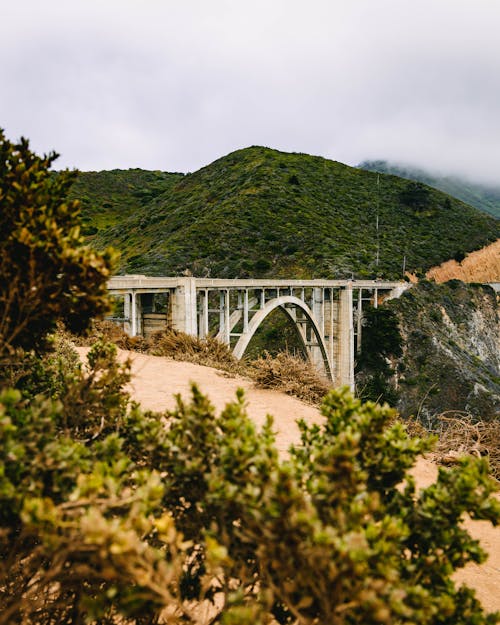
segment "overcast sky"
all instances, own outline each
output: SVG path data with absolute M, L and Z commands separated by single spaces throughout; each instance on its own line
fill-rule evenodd
M 263 145 L 282 150 L 315 154 L 354 165 L 363 160 L 381 158 L 464 174 L 474 179 L 500 183 L 500 0 L 73 0 L 0 0 L 0 125 L 11 140 L 27 135 L 35 151 L 61 153 L 57 166 L 90 170 L 137 167 L 170 171 L 191 172 L 236 149 L 252 145 Z

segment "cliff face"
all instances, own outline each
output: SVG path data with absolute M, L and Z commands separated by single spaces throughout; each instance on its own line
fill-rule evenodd
M 398 407 L 403 415 L 417 415 L 424 422 L 431 422 L 433 415 L 448 411 L 462 411 L 483 419 L 500 417 L 500 343 L 499 308 L 496 295 L 490 287 L 467 284 L 455 280 L 442 284 L 423 282 L 414 286 L 398 300 L 393 300 L 387 304 L 397 316 L 403 341 L 403 355 L 393 362 L 395 373 L 395 383 L 399 394 Z

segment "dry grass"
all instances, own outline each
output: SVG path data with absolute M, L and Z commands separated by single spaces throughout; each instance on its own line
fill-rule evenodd
M 442 464 L 455 464 L 459 458 L 468 455 L 488 458 L 492 477 L 500 481 L 500 420 L 479 421 L 466 413 L 454 413 L 450 417 L 445 413 L 438 417 L 438 425 L 435 432 L 439 438 L 434 453 L 435 460 Z
M 71 335 L 71 339 L 75 345 L 84 346 L 89 346 L 100 340 L 113 343 L 120 349 L 144 352 L 148 352 L 148 341 L 141 336 L 131 337 L 125 333 L 123 329 L 114 322 L 107 320 L 94 320 L 88 333 L 81 336 Z
M 500 239 L 490 245 L 467 255 L 461 263 L 454 260 L 450 260 L 440 265 L 429 270 L 425 276 L 429 279 L 433 279 L 438 283 L 447 281 L 453 279 L 458 279 L 464 282 L 494 282 L 500 280 Z
M 315 404 L 319 403 L 331 388 L 331 382 L 321 377 L 310 363 L 287 353 L 279 353 L 275 358 L 266 353 L 263 356 L 249 363 L 249 370 L 250 376 L 260 388 L 270 388 L 284 392 L 289 395 L 293 395 L 307 402 Z
M 266 353 L 258 359 L 248 362 L 236 360 L 227 346 L 213 338 L 201 339 L 173 330 L 157 333 L 148 339 L 140 337 L 131 338 L 112 322 L 95 322 L 91 334 L 84 339 L 72 337 L 73 342 L 87 345 L 102 339 L 113 342 L 122 349 L 132 350 L 194 363 L 249 377 L 261 388 L 274 389 L 299 398 L 309 403 L 318 404 L 331 388 L 331 383 L 320 376 L 311 364 L 288 353 L 281 353 L 274 357 Z M 404 421 L 410 435 L 424 437 L 429 434 L 437 434 L 439 439 L 434 452 L 434 460 L 443 464 L 454 464 L 464 455 L 474 455 L 489 458 L 490 474 L 500 482 L 500 420 L 478 421 L 468 414 L 455 412 L 438 415 L 438 424 L 430 433 L 415 419 Z
M 266 353 L 261 357 L 252 361 L 238 361 L 233 355 L 229 347 L 214 338 L 200 339 L 175 330 L 157 333 L 148 340 L 147 352 L 153 355 L 165 356 L 174 359 L 212 367 L 251 378 L 259 387 L 278 390 L 297 397 L 305 401 L 316 404 L 321 400 L 331 387 L 328 381 L 320 376 L 310 363 L 286 353 L 280 353 L 275 358 Z
M 78 345 L 91 345 L 98 340 L 102 340 L 113 343 L 120 349 L 136 351 L 153 355 L 166 357 L 176 360 L 184 361 L 225 370 L 234 370 L 238 369 L 239 362 L 235 359 L 228 347 L 214 338 L 200 339 L 179 331 L 173 330 L 160 331 L 147 338 L 141 336 L 131 337 L 118 325 L 110 321 L 94 321 L 90 332 L 85 337 L 72 337 L 73 342 Z
M 180 360 L 233 372 L 240 372 L 241 368 L 239 361 L 234 357 L 229 347 L 216 339 L 211 337 L 202 339 L 174 330 L 166 330 L 155 334 L 147 340 L 147 352 L 153 355 L 169 357 L 175 360 Z

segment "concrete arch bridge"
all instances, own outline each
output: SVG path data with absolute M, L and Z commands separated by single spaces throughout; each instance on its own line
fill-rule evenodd
M 156 330 L 169 327 L 202 338 L 213 335 L 230 347 L 237 358 L 242 358 L 253 336 L 269 314 L 279 307 L 287 315 L 295 327 L 305 352 L 318 371 L 338 385 L 354 386 L 354 366 L 355 352 L 360 350 L 362 328 L 363 308 L 368 302 L 376 306 L 383 299 L 399 297 L 409 283 L 362 280 L 318 280 L 218 279 L 171 277 L 148 277 L 140 275 L 125 275 L 112 277 L 108 284 L 110 294 L 123 300 L 122 316 L 111 318 L 123 325 L 125 331 L 132 336 L 148 334 Z

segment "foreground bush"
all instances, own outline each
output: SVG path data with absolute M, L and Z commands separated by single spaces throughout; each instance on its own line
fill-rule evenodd
M 107 311 L 109 306 L 106 285 L 115 256 L 110 250 L 98 253 L 86 247 L 79 226 L 79 202 L 67 200 L 67 194 L 76 174 L 66 171 L 56 174 L 49 170 L 57 155 L 39 157 L 30 151 L 28 142 L 23 138 L 17 145 L 7 140 L 0 128 L 0 366 L 4 365 L 4 359 L 20 348 L 29 350 L 42 347 L 45 338 L 59 320 L 65 323 L 70 330 L 81 331 L 88 326 L 91 318 Z
M 56 401 L 40 396 L 28 402 L 16 390 L 3 390 L 0 407 L 0 623 L 46 624 L 53 623 L 206 623 L 237 624 L 292 623 L 303 625 L 317 623 L 353 624 L 398 623 L 446 624 L 495 623 L 495 617 L 484 615 L 471 589 L 455 587 L 450 575 L 469 561 L 482 562 L 484 553 L 459 524 L 462 515 L 499 522 L 499 504 L 490 497 L 492 487 L 484 460 L 464 460 L 458 469 L 441 469 L 437 483 L 417 493 L 408 471 L 430 442 L 409 437 L 397 422 L 391 409 L 353 399 L 347 391 L 332 391 L 323 402 L 324 425 L 311 427 L 302 422 L 302 442 L 281 462 L 274 444 L 271 420 L 260 433 L 246 415 L 241 394 L 217 417 L 207 398 L 195 388 L 188 404 L 179 398 L 176 410 L 164 415 L 141 412 L 121 389 L 128 379 L 128 367 L 116 364 L 114 348 L 100 343 L 90 352 L 88 373 L 71 371 Z

